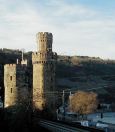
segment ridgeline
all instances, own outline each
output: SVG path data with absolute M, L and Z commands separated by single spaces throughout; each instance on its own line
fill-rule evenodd
M 115 94 L 115 60 L 104 60 L 98 57 L 78 56 L 66 56 L 58 55 L 56 72 L 56 76 L 57 90 L 61 91 L 67 89 L 71 89 L 71 91 L 84 90 L 88 91 L 92 91 L 97 92 L 101 101 L 104 102 L 109 103 L 114 100 Z M 18 59 L 20 60 L 21 58 L 21 51 L 19 50 L 6 49 L 4 48 L 5 49 L 0 49 L 0 85 L 1 89 L 0 93 L 3 99 L 4 86 L 3 82 L 4 72 L 4 64 L 11 63 L 16 63 L 17 58 Z M 24 58 L 27 58 L 29 61 L 30 66 L 32 69 L 31 56 L 32 52 L 28 52 L 24 53 Z

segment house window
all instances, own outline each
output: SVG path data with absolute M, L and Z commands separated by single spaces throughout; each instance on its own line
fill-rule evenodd
M 11 89 L 11 94 L 12 92 L 12 87 Z
M 10 76 L 10 80 L 12 81 L 12 76 Z

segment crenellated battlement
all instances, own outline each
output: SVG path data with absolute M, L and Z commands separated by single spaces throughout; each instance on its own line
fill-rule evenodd
M 53 61 L 57 60 L 57 54 L 54 52 L 43 52 L 45 53 L 41 52 L 36 52 L 32 54 L 32 60 L 33 64 L 37 62 L 41 62 L 46 61 L 46 62 L 49 61 Z
M 21 65 L 26 65 L 26 67 L 28 63 L 27 59 L 23 59 L 21 62 Z
M 4 68 L 10 68 L 8 69 L 17 68 L 23 68 L 24 67 L 23 64 L 6 64 L 5 63 Z M 25 59 L 24 64 L 28 62 L 26 61 Z M 25 66 L 26 68 L 26 65 Z
M 33 51 L 32 56 L 38 56 L 39 52 L 34 52 Z
M 39 60 L 40 60 L 40 56 L 38 52 L 34 52 L 33 54 L 32 52 L 32 63 L 34 63 Z
M 5 67 L 16 67 L 16 64 L 5 64 Z
M 46 32 L 39 32 L 39 34 L 38 32 L 36 36 L 37 42 L 38 51 L 42 51 L 43 52 L 48 51 L 52 51 L 52 45 L 53 37 L 52 33 Z
M 52 33 L 46 32 L 39 32 L 38 34 L 37 32 L 37 37 L 38 39 L 45 38 L 52 38 L 53 37 Z

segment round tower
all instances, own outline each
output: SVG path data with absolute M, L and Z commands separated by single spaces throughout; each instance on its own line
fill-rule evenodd
M 55 104 L 55 98 L 54 94 L 55 90 L 55 63 L 57 58 L 57 54 L 53 52 L 52 51 L 52 47 L 53 37 L 52 33 L 44 32 L 45 33 L 41 32 L 37 34 L 37 42 L 38 50 L 37 52 L 32 54 L 33 70 L 33 104 L 35 105 L 33 105 L 35 109 L 43 110 L 43 107 L 51 108 L 52 111 L 54 107 L 53 107 Z
M 38 51 L 41 52 L 47 52 L 52 51 L 52 47 L 53 37 L 52 33 L 44 32 L 39 32 L 37 35 L 37 41 Z

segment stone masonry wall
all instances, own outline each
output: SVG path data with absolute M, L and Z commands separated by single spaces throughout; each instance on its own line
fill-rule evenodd
M 24 103 L 25 99 L 27 102 L 29 94 L 28 87 L 28 76 L 27 78 L 26 73 L 27 67 L 23 65 L 11 64 L 6 64 L 4 67 L 4 82 L 5 92 L 5 96 L 4 107 L 9 107 L 14 106 L 20 103 Z
M 4 107 L 12 106 L 16 104 L 17 100 L 17 95 L 16 80 L 16 65 L 14 64 L 6 64 L 4 67 L 4 79 L 5 93 L 5 100 Z
M 57 56 L 57 54 L 53 52 L 52 51 L 52 47 L 53 37 L 52 33 L 44 32 L 46 33 L 41 32 L 37 34 L 37 39 L 38 51 L 32 54 L 33 70 L 33 96 L 34 108 L 37 109 L 42 110 L 44 108 L 44 104 L 47 108 L 51 108 L 51 106 L 54 106 L 55 102 L 55 94 L 54 96 L 55 88 L 55 64 Z

